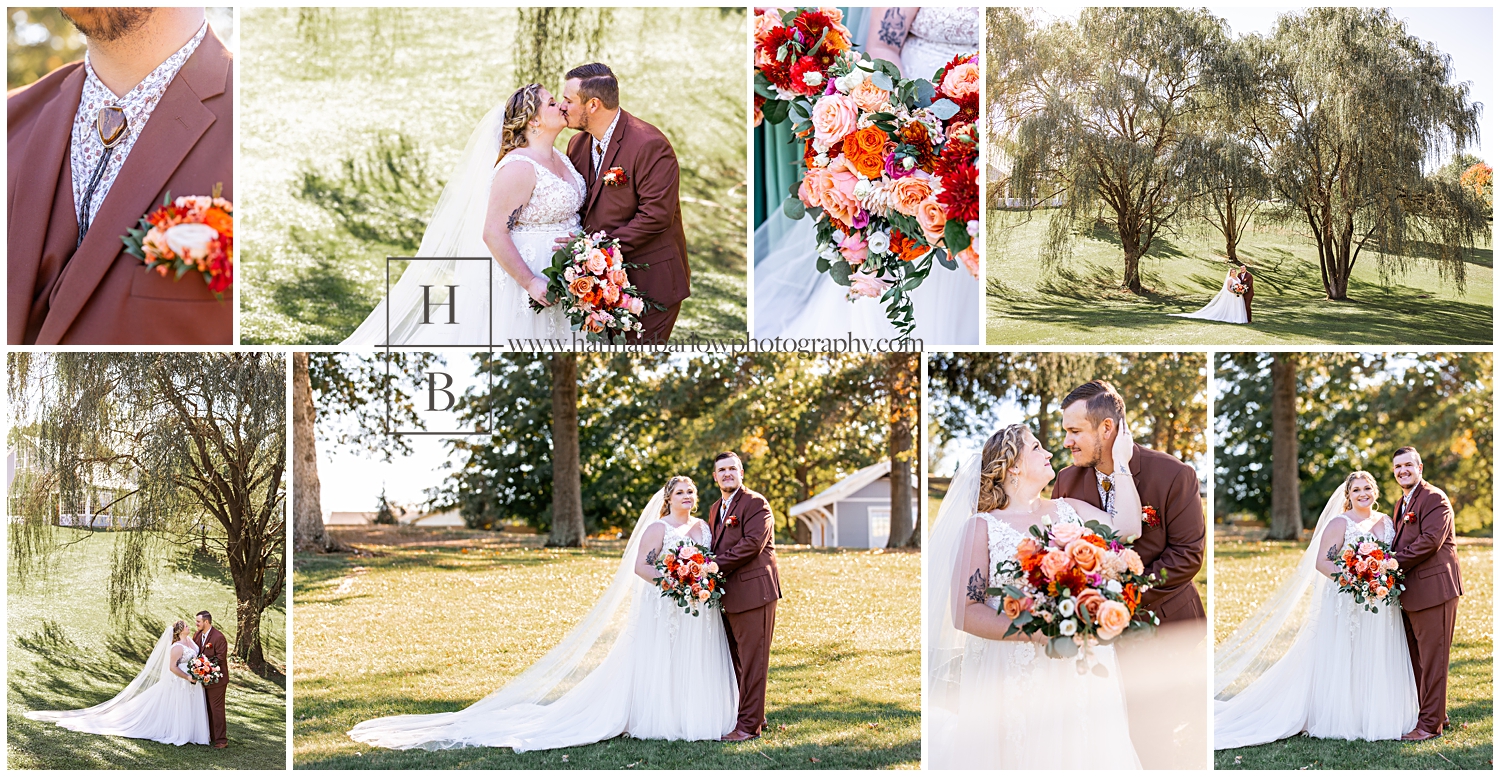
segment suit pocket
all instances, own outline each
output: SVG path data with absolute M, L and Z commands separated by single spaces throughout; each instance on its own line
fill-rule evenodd
M 1441 575 L 1452 576 L 1451 572 L 1445 564 L 1444 566 L 1437 566 L 1422 570 L 1418 575 L 1419 578 L 1424 579 Z
M 130 296 L 136 298 L 168 301 L 210 303 L 232 305 L 231 292 L 227 292 L 222 303 L 213 296 L 200 273 L 190 271 L 177 280 L 170 274 L 163 276 L 138 264 L 139 260 L 132 256 L 122 253 L 120 261 L 127 261 L 137 265 L 131 268 L 132 274 Z

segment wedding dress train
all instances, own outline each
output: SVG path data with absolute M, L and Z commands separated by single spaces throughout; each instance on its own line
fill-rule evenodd
M 1234 276 L 1234 271 L 1229 271 L 1220 290 L 1206 306 L 1193 313 L 1170 314 L 1171 316 L 1235 323 L 1249 323 L 1249 318 L 1243 297 L 1234 294 L 1229 288 Z
M 1214 748 L 1220 750 L 1272 742 L 1304 732 L 1315 738 L 1375 741 L 1397 739 L 1416 726 L 1418 699 L 1400 608 L 1383 606 L 1371 613 L 1313 568 L 1318 554 L 1332 542 L 1323 536 L 1329 520 L 1343 514 L 1344 492 L 1342 485 L 1329 503 L 1294 575 L 1215 651 Z M 1380 516 L 1367 528 L 1349 521 L 1344 540 L 1371 538 L 1390 543 L 1395 533 L 1389 516 Z
M 203 687 L 172 673 L 170 652 L 175 643 L 184 649 L 176 664 L 183 672 L 200 650 L 191 642 L 172 643 L 170 625 L 159 639 L 141 672 L 125 689 L 108 701 L 85 709 L 66 711 L 36 711 L 24 713 L 28 719 L 49 722 L 77 732 L 151 740 L 174 745 L 210 743 L 207 703 Z
M 518 752 L 585 745 L 627 734 L 637 739 L 715 740 L 734 730 L 739 695 L 723 619 L 717 609 L 703 609 L 697 617 L 676 605 L 633 571 L 644 529 L 659 520 L 664 495 L 659 491 L 647 506 L 635 528 L 612 582 L 585 617 L 559 644 L 509 684 L 464 710 L 446 713 L 395 716 L 361 722 L 348 733 L 355 741 L 393 749 L 445 749 L 463 747 L 509 747 Z M 707 524 L 692 521 L 680 530 L 667 525 L 662 547 L 669 550 L 690 540 L 708 544 Z

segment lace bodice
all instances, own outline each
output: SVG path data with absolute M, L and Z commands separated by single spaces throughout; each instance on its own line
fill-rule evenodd
M 1388 544 L 1392 542 L 1394 537 L 1394 528 L 1389 516 L 1382 515 L 1365 528 L 1353 520 L 1346 520 L 1344 543 L 1361 538 L 1372 538 Z
M 977 48 L 979 42 L 978 33 L 981 27 L 979 8 L 975 7 L 921 7 L 910 26 L 908 34 L 929 42 L 948 44 L 967 47 L 971 50 Z
M 180 642 L 175 644 L 180 645 L 183 650 L 177 661 L 177 667 L 184 672 L 188 672 L 188 666 L 193 659 L 198 655 L 200 651 L 196 644 L 189 642 Z
M 585 181 L 564 154 L 553 149 L 555 155 L 566 167 L 567 179 L 560 178 L 545 166 L 524 154 L 513 152 L 501 159 L 494 169 L 496 173 L 506 165 L 521 160 L 532 165 L 536 172 L 536 181 L 529 200 L 519 211 L 513 232 L 548 231 L 577 227 L 580 223 L 579 211 L 583 204 L 586 191 Z
M 1002 561 L 1015 558 L 1019 543 L 1028 536 L 1003 520 L 988 513 L 976 514 L 986 521 L 991 570 L 992 574 L 994 566 Z M 1054 501 L 1056 512 L 1053 523 L 1072 523 L 1082 526 L 1084 522 L 1074 509 L 1063 500 Z M 988 597 L 987 606 L 996 607 L 1000 604 L 998 597 Z
M 675 527 L 669 522 L 662 520 L 665 530 L 662 542 L 662 552 L 675 551 L 681 546 L 688 543 L 696 543 L 706 547 L 711 541 L 706 523 L 701 521 L 691 521 L 679 527 Z

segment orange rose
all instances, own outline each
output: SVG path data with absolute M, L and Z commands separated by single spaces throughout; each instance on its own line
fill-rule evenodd
M 221 236 L 228 237 L 233 237 L 233 220 L 231 216 L 223 211 L 216 208 L 210 208 L 204 215 L 204 223 L 218 232 Z
M 876 127 L 872 126 L 857 131 L 846 138 L 843 146 L 845 155 L 853 166 L 857 170 L 865 177 L 874 179 L 880 177 L 884 167 L 884 153 L 888 137 L 885 132 Z
M 912 175 L 894 181 L 889 188 L 894 201 L 894 206 L 897 211 L 909 216 L 916 217 L 918 208 L 922 202 L 932 197 L 932 188 L 930 182 L 922 176 Z
M 593 289 L 594 279 L 590 276 L 585 275 L 577 278 L 569 284 L 569 291 L 575 295 L 581 297 L 586 295 Z
M 1098 608 L 1096 619 L 1098 636 L 1102 639 L 1108 640 L 1119 636 L 1129 625 L 1130 613 L 1126 606 L 1118 602 L 1112 601 L 1107 601 Z
M 1085 590 L 1077 596 L 1077 603 L 1079 608 L 1087 611 L 1091 619 L 1097 620 L 1097 614 L 1100 608 L 1107 600 L 1098 590 L 1090 588 Z
M 879 112 L 889 107 L 890 92 L 877 86 L 867 78 L 859 83 L 856 87 L 849 92 L 849 96 L 861 110 L 868 113 Z
M 1049 550 L 1042 559 L 1040 564 L 1043 574 L 1049 579 L 1055 579 L 1072 565 L 1071 557 L 1065 552 L 1057 550 Z
M 1087 573 L 1095 572 L 1099 568 L 1101 559 L 1101 552 L 1099 548 L 1085 540 L 1081 539 L 1073 542 L 1067 546 L 1066 551 L 1077 568 Z
M 936 245 L 942 239 L 947 219 L 942 207 L 936 200 L 931 198 L 922 202 L 918 207 L 915 216 L 929 243 Z

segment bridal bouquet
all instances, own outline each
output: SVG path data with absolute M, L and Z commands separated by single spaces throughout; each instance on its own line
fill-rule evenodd
M 1144 565 L 1138 554 L 1107 526 L 1094 520 L 1083 525 L 1063 523 L 1031 527 L 1030 536 L 1020 541 L 1015 558 L 999 562 L 988 594 L 1001 599 L 998 609 L 1013 622 L 1004 636 L 1044 634 L 1047 638 L 1046 654 L 1056 659 L 1080 655 L 1080 671 L 1084 671 L 1089 645 L 1107 644 L 1129 631 L 1154 629 L 1159 622 L 1153 612 L 1138 610 L 1141 595 L 1161 581 L 1144 575 Z
M 578 234 L 554 253 L 550 265 L 541 271 L 548 281 L 547 298 L 552 305 L 560 304 L 574 331 L 584 331 L 589 341 L 604 342 L 619 334 L 642 331 L 641 316 L 647 308 L 663 309 L 660 305 L 646 298 L 630 282 L 627 269 L 645 266 L 626 263 L 618 241 L 601 232 Z M 534 300 L 529 300 L 533 310 L 540 311 L 546 309 Z
M 756 122 L 789 123 L 802 141 L 806 174 L 794 194 L 783 202 L 783 211 L 790 219 L 813 218 L 817 234 L 817 268 L 848 289 L 849 300 L 867 296 L 885 302 L 888 319 L 905 335 L 915 327 L 910 293 L 926 280 L 934 262 L 955 271 L 959 262 L 977 279 L 978 189 L 977 185 L 979 70 L 977 54 L 958 55 L 930 78 L 902 78 L 896 64 L 857 53 L 837 8 L 788 10 L 758 9 L 755 18 Z
M 198 655 L 189 662 L 188 673 L 196 679 L 200 685 L 212 685 L 222 681 L 223 673 L 217 663 L 207 656 Z
M 122 239 L 127 253 L 142 260 L 147 268 L 165 276 L 171 274 L 175 281 L 190 271 L 201 273 L 210 290 L 222 301 L 233 282 L 234 232 L 232 203 L 219 196 L 223 186 L 216 185 L 211 196 L 185 196 L 172 199 L 169 192 L 161 207 L 141 218 L 137 229 L 130 229 Z
M 685 542 L 674 550 L 663 553 L 653 564 L 659 575 L 654 580 L 661 590 L 661 595 L 671 599 L 684 609 L 697 616 L 699 607 L 712 607 L 723 596 L 724 577 L 708 549 L 695 543 Z
M 1236 296 L 1243 296 L 1246 290 L 1246 286 L 1243 282 L 1236 280 L 1232 280 L 1229 285 L 1229 290 Z
M 1389 606 L 1398 606 L 1400 592 L 1404 590 L 1404 573 L 1385 542 L 1366 537 L 1349 541 L 1337 554 L 1330 548 L 1329 558 L 1335 562 L 1338 571 L 1333 577 L 1339 588 L 1339 592 L 1351 594 L 1356 603 L 1362 604 L 1367 611 L 1378 612 L 1378 603 L 1383 602 Z

